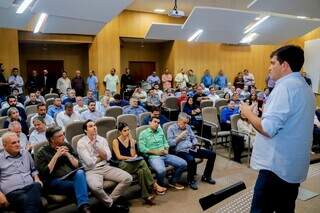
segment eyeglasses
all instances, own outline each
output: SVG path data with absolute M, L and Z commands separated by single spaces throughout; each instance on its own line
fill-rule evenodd
M 130 129 L 124 129 L 121 131 L 126 132 L 130 131 Z

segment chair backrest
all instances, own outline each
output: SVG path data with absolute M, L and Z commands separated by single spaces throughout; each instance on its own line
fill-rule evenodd
M 59 95 L 55 93 L 47 93 L 49 94 L 45 94 L 44 99 L 45 97 L 45 100 L 52 98 L 56 98 L 60 96 Z
M 186 103 L 186 101 L 182 101 L 180 104 L 180 111 L 183 112 L 184 107 Z
M 151 112 L 144 112 L 140 114 L 139 117 L 139 124 L 142 125 L 145 118 L 151 115 Z
M 0 118 L 0 128 L 3 128 L 5 122 L 8 118 L 8 116 L 3 116 L 1 117 Z
M 221 97 L 222 96 L 223 97 L 225 93 L 223 90 L 216 90 L 216 94 Z
M 202 109 L 202 118 L 204 123 L 207 122 L 216 124 L 219 128 L 220 131 L 220 126 L 218 117 L 217 112 L 217 108 L 215 107 L 205 107 L 203 108 Z
M 123 114 L 123 110 L 122 107 L 118 106 L 113 106 L 108 108 L 107 107 L 105 114 L 105 116 L 109 117 L 113 117 L 113 118 L 117 119 L 118 116 Z
M 37 105 L 29 105 L 31 106 L 27 106 L 26 109 L 26 113 L 27 115 L 37 113 Z
M 215 106 L 217 109 L 220 109 L 220 106 L 224 106 L 227 105 L 227 100 L 225 99 L 218 99 L 217 101 L 216 99 Z
M 34 115 L 35 116 L 36 113 L 32 113 L 32 114 L 27 115 L 27 124 L 29 128 L 31 125 L 31 119 Z
M 113 149 L 113 140 L 117 138 L 119 134 L 117 129 L 115 129 L 108 131 L 106 134 L 106 139 L 108 143 L 109 147 L 113 154 L 112 147 Z
M 235 114 L 230 117 L 231 128 L 232 130 L 236 130 L 237 132 L 238 128 L 237 123 L 240 118 L 240 114 Z
M 65 133 L 66 139 L 70 144 L 71 142 L 73 137 L 77 135 L 83 134 L 83 130 L 82 127 L 85 121 L 75 121 L 71 123 L 70 123 L 65 126 Z
M 6 129 L 0 129 L 0 137 L 2 137 L 2 135 L 9 131 L 8 128 L 4 128 Z
M 200 108 L 209 107 L 213 107 L 213 101 L 211 100 L 202 100 L 200 103 Z
M 96 121 L 97 131 L 99 136 L 104 137 L 105 137 L 106 133 L 111 130 L 116 128 L 116 119 L 113 117 L 105 117 L 101 118 Z
M 163 131 L 166 138 L 167 138 L 167 134 L 168 128 L 173 124 L 177 122 L 175 121 L 169 121 L 171 122 L 164 123 L 162 129 L 163 127 Z
M 119 122 L 123 122 L 127 124 L 128 124 L 129 128 L 131 131 L 133 138 L 135 138 L 136 131 L 134 130 L 137 128 L 137 124 L 138 120 L 136 116 L 132 114 L 122 114 L 124 115 L 119 115 L 117 118 L 117 125 L 118 127 Z
M 75 152 L 77 152 L 77 145 L 79 140 L 84 136 L 86 135 L 84 134 L 79 134 L 81 135 L 77 135 L 73 137 L 72 136 L 71 145 Z
M 140 140 L 139 139 L 139 135 L 142 134 L 140 133 L 149 127 L 149 125 L 145 125 L 138 127 L 136 130 L 136 141 Z
M 164 102 L 164 105 L 165 107 L 170 109 L 171 110 L 177 110 L 178 112 L 179 108 L 178 103 L 178 98 L 174 96 L 169 96 L 171 97 L 166 98 Z
M 34 145 L 33 148 L 33 152 L 35 161 L 37 164 L 37 155 L 40 150 L 43 146 L 47 145 L 50 143 L 47 141 L 45 141 Z
M 46 99 L 46 106 L 48 109 L 51 104 L 52 106 L 54 102 L 54 98 L 48 98 L 50 99 Z

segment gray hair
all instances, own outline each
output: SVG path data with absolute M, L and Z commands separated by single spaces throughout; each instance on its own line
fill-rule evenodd
M 178 120 L 190 120 L 191 117 L 187 114 L 183 112 L 180 112 L 178 116 Z
M 3 134 L 2 137 L 2 142 L 4 146 L 8 141 L 9 141 L 10 137 L 15 136 L 17 137 L 17 134 L 13 132 L 7 132 Z
M 12 131 L 13 128 L 17 126 L 19 126 L 21 129 L 21 125 L 20 122 L 16 121 L 13 121 L 9 123 L 8 128 L 9 131 Z
M 19 112 L 17 108 L 15 107 L 10 107 L 7 112 L 7 116 L 10 117 L 12 112 L 15 111 Z

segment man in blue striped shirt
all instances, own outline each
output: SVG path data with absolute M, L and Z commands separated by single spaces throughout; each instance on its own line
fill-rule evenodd
M 259 171 L 259 173 L 254 190 L 254 194 L 251 208 L 251 212 L 294 212 L 296 200 L 300 183 L 304 181 L 307 175 L 310 160 L 309 158 L 312 140 L 313 120 L 315 108 L 315 100 L 311 89 L 307 84 L 299 72 L 304 62 L 304 52 L 300 47 L 289 45 L 278 49 L 271 54 L 270 76 L 272 80 L 276 81 L 275 86 L 267 101 L 263 111 L 262 118 L 258 118 L 251 110 L 249 106 L 245 104 L 241 104 L 240 109 L 242 115 L 246 117 L 258 131 L 253 149 L 251 160 L 251 167 Z

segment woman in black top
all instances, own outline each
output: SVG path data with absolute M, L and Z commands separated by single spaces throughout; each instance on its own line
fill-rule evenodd
M 113 142 L 113 151 L 117 160 L 120 160 L 119 168 L 124 170 L 131 174 L 137 174 L 139 183 L 141 186 L 141 197 L 145 200 L 146 204 L 152 205 L 156 204 L 153 201 L 154 197 L 152 194 L 153 190 L 158 194 L 165 194 L 166 188 L 159 186 L 154 180 L 150 170 L 147 164 L 143 158 L 137 156 L 137 153 L 135 147 L 135 141 L 130 134 L 128 124 L 120 122 L 118 126 L 118 130 L 120 134 Z

